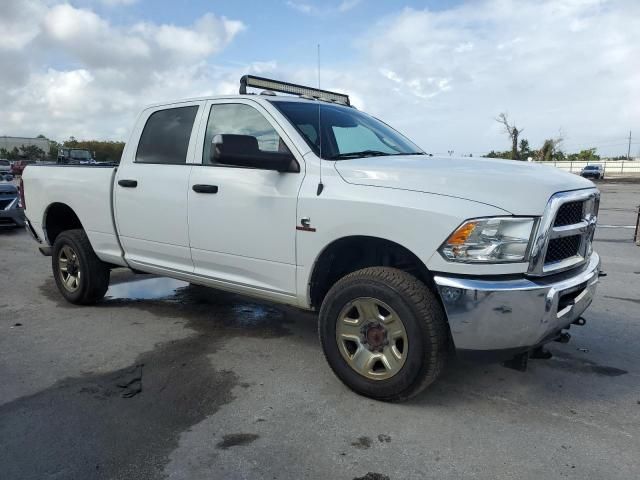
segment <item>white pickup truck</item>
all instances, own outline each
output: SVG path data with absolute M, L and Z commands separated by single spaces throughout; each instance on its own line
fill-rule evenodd
M 591 249 L 600 195 L 591 181 L 553 168 L 515 161 L 430 156 L 385 123 L 350 106 L 347 95 L 245 75 L 239 94 L 152 105 L 140 113 L 118 166 L 31 166 L 24 171 L 22 192 L 30 232 L 52 258 L 53 276 L 62 295 L 71 303 L 90 304 L 101 300 L 108 287 L 111 268 L 120 268 L 166 276 L 319 312 L 319 335 L 327 361 L 339 379 L 359 394 L 382 400 L 402 400 L 414 395 L 437 378 L 452 350 L 462 357 L 526 360 L 529 355 L 545 356 L 541 346 L 550 341 L 569 338 L 563 330 L 574 324 L 585 324 L 581 314 L 591 303 L 599 276 L 600 257 Z M 247 94 L 247 87 L 267 89 L 262 95 Z

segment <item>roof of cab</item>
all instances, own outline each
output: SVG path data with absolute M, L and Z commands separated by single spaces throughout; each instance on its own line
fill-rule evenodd
M 212 100 L 228 100 L 246 99 L 262 101 L 275 101 L 273 100 L 292 102 L 314 102 L 319 101 L 315 99 L 289 95 L 273 95 L 251 94 L 230 94 L 228 95 L 216 95 L 183 99 L 155 103 L 146 105 L 144 109 L 155 108 L 165 106 Z M 337 105 L 342 105 L 338 103 L 322 102 Z

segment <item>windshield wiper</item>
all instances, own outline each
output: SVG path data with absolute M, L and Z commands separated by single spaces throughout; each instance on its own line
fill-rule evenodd
M 392 153 L 384 152 L 376 150 L 363 150 L 365 151 L 351 152 L 338 154 L 328 158 L 328 159 L 333 160 L 365 157 L 382 156 L 421 155 L 428 155 L 424 152 L 402 152 Z
M 368 157 L 394 155 L 389 153 L 376 150 L 362 150 L 364 151 L 351 152 L 333 155 L 327 159 L 333 160 L 352 158 Z

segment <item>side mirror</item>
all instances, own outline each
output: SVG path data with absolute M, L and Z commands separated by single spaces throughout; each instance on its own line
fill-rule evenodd
M 242 167 L 254 168 L 266 170 L 274 170 L 280 172 L 299 172 L 299 167 L 293 155 L 289 152 L 266 152 L 259 149 L 258 143 L 256 137 L 246 135 L 224 134 L 219 134 L 214 136 L 211 147 L 212 157 L 213 163 Z

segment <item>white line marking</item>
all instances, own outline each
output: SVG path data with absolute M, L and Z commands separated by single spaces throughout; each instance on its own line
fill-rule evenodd
M 615 228 L 622 229 L 634 229 L 636 228 L 635 225 L 597 225 L 598 228 L 612 228 L 617 229 Z

